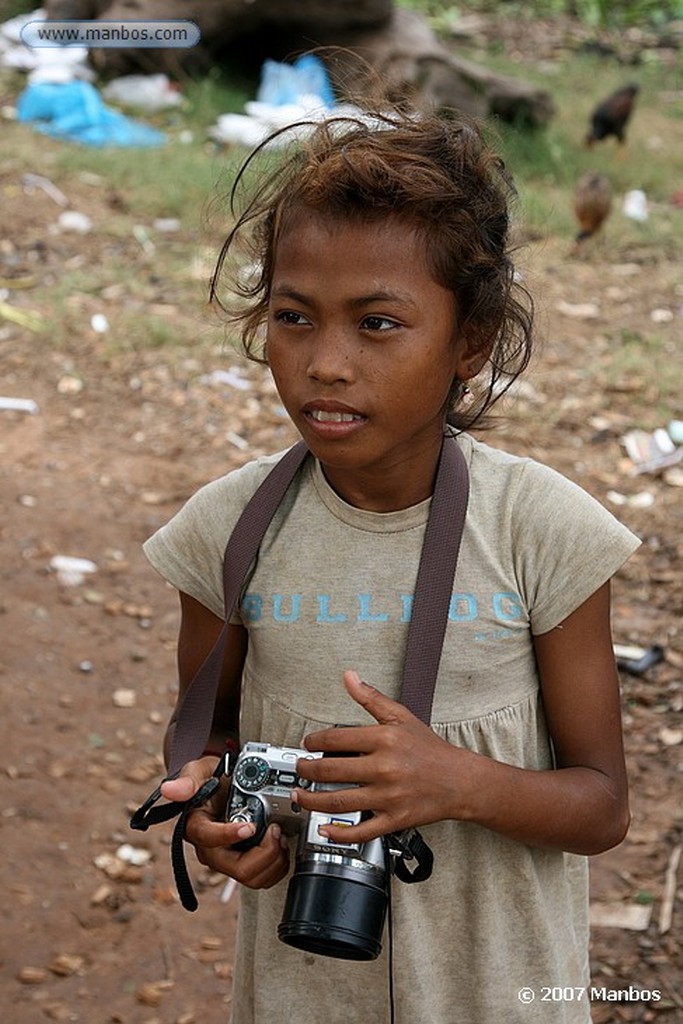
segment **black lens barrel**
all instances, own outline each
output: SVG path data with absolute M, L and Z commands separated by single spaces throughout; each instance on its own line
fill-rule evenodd
M 387 885 L 378 885 L 368 881 L 325 873 L 299 866 L 290 880 L 281 923 L 278 928 L 278 936 L 284 943 L 305 951 L 348 960 L 365 961 L 376 959 L 380 952 L 388 901 Z

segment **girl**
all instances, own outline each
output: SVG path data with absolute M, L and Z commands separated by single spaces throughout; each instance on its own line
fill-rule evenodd
M 393 970 L 385 952 L 371 964 L 325 959 L 292 949 L 277 940 L 291 846 L 274 823 L 257 846 L 242 852 L 231 847 L 254 833 L 254 825 L 224 822 L 217 802 L 193 813 L 186 832 L 202 863 L 242 883 L 232 1024 L 355 1024 L 389 1020 L 390 972 L 397 1018 L 403 1024 L 491 1024 L 495 1021 L 582 1024 L 590 1020 L 588 985 L 587 857 L 620 843 L 629 822 L 617 679 L 610 630 L 610 579 L 639 542 L 584 491 L 546 467 L 487 446 L 466 432 L 525 367 L 531 347 L 531 304 L 514 280 L 508 233 L 510 180 L 474 125 L 459 118 L 393 116 L 323 123 L 250 197 L 222 251 L 211 289 L 216 300 L 239 243 L 247 239 L 260 270 L 257 280 L 240 286 L 249 303 L 236 311 L 249 355 L 267 360 L 283 403 L 311 452 L 267 533 L 231 625 L 209 751 L 162 788 L 168 799 L 186 800 L 210 774 L 239 722 L 240 737 L 331 754 L 297 763 L 303 779 L 349 784 L 333 792 L 294 792 L 304 810 L 373 812 L 354 828 L 328 827 L 329 838 L 353 843 L 417 825 L 435 856 L 430 880 L 392 887 Z M 280 455 L 257 460 L 203 488 L 144 546 L 151 564 L 179 590 L 182 611 L 178 655 L 181 697 L 220 630 L 224 613 L 221 564 L 225 543 L 242 508 Z M 413 589 L 444 431 L 454 434 L 470 469 L 470 499 L 429 728 L 397 702 Z M 561 991 L 563 1000 L 543 1001 L 543 989 Z

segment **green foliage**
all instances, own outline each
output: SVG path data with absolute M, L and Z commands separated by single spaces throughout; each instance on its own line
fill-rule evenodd
M 535 0 L 529 3 L 516 0 L 476 0 L 464 6 L 467 11 L 477 10 L 487 13 L 493 13 L 499 9 L 510 15 L 517 8 L 521 14 L 538 17 L 564 15 L 570 15 L 592 27 L 622 27 L 651 24 L 662 24 L 669 20 L 683 17 L 683 0 Z M 418 11 L 435 21 L 436 25 L 454 20 L 464 9 L 445 0 L 397 0 L 398 5 Z
M 0 0 L 0 23 L 9 20 L 19 15 L 27 14 L 37 9 L 41 5 L 32 0 Z

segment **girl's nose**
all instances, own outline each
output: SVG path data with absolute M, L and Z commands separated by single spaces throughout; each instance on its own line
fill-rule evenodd
M 312 344 L 307 371 L 310 378 L 329 385 L 338 381 L 350 381 L 353 375 L 351 354 L 340 332 L 331 330 L 317 332 Z

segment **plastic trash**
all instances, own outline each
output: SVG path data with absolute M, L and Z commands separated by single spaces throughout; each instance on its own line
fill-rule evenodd
M 683 420 L 671 420 L 667 427 L 667 431 L 672 441 L 678 445 L 683 445 Z
M 60 230 L 66 232 L 72 232 L 80 234 L 87 234 L 91 232 L 93 228 L 93 223 L 90 217 L 87 215 L 75 210 L 64 210 L 59 216 L 57 220 L 57 224 Z
M 0 66 L 28 72 L 28 82 L 67 82 L 75 79 L 94 80 L 95 73 L 88 63 L 88 48 L 77 46 L 33 47 L 26 44 L 22 33 L 28 24 L 46 20 L 46 12 L 40 8 L 29 13 L 18 15 L 0 24 Z
M 27 172 L 22 175 L 22 185 L 25 193 L 29 195 L 33 195 L 36 189 L 40 189 L 54 201 L 58 206 L 65 207 L 69 206 L 69 201 L 62 191 L 53 184 L 48 178 L 31 172 Z
M 103 314 L 100 313 L 92 315 L 91 319 L 91 326 L 94 331 L 99 334 L 105 334 L 109 329 L 109 323 L 107 317 Z
M 36 130 L 58 139 L 100 147 L 110 146 L 123 147 L 146 147 L 160 145 L 164 140 L 164 135 L 152 127 L 133 121 L 122 114 L 107 107 L 94 87 L 88 83 L 80 81 L 62 83 L 31 83 L 20 95 L 17 102 L 17 116 L 19 121 L 33 123 Z
M 102 90 L 103 97 L 111 102 L 123 104 L 122 105 L 153 112 L 177 106 L 182 103 L 182 95 L 166 74 L 161 73 L 148 75 L 128 75 L 114 79 L 105 85 Z
M 663 647 L 655 644 L 647 648 L 634 645 L 624 645 L 614 644 L 614 650 L 618 667 L 636 676 L 641 676 L 649 669 L 664 659 L 665 652 Z
M 683 446 L 677 445 L 674 441 L 668 429 L 659 428 L 651 432 L 639 429 L 631 430 L 622 437 L 622 443 L 634 466 L 632 473 L 636 474 L 651 473 L 656 473 L 683 462 Z
M 38 404 L 33 399 L 25 399 L 6 396 L 0 397 L 0 410 L 21 412 L 33 415 L 37 414 L 39 410 Z
M 209 130 L 208 134 L 214 141 L 225 144 L 237 144 L 251 148 L 260 145 L 268 137 L 269 131 L 267 126 L 255 119 L 244 114 L 234 113 L 219 115 L 216 123 Z
M 50 562 L 50 568 L 56 573 L 58 581 L 64 586 L 77 586 L 83 583 L 86 576 L 97 572 L 97 565 L 93 562 L 84 558 L 61 555 L 55 555 Z
M 257 101 L 275 106 L 299 103 L 303 96 L 315 96 L 322 106 L 328 108 L 334 105 L 335 99 L 326 68 L 320 59 L 311 54 L 305 54 L 295 60 L 293 64 L 289 64 L 266 60 L 262 65 L 260 82 L 256 97 Z
M 623 211 L 626 216 L 638 222 L 646 222 L 649 214 L 647 198 L 645 192 L 639 189 L 635 189 L 626 193 L 623 203 Z
M 238 390 L 246 391 L 251 389 L 252 385 L 250 381 L 241 375 L 239 370 L 232 368 L 228 370 L 214 369 L 210 374 L 200 377 L 200 383 L 208 385 L 219 385 L 223 384 L 234 388 Z

